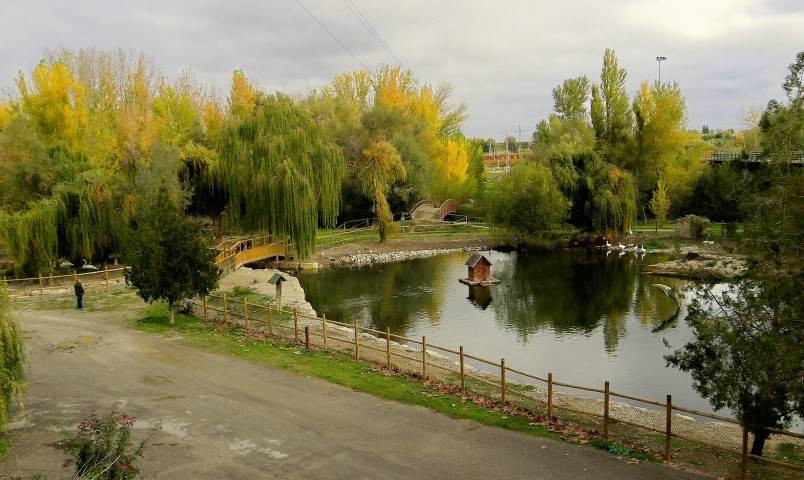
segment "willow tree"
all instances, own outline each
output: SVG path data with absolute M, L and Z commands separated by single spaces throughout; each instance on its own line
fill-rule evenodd
M 399 154 L 391 144 L 383 140 L 375 139 L 363 150 L 362 154 L 355 163 L 354 167 L 359 176 L 364 193 L 371 198 L 373 211 L 377 217 L 379 234 L 381 242 L 385 241 L 389 233 L 393 232 L 394 227 L 393 220 L 386 196 L 390 184 L 398 180 L 404 180 L 406 172 Z
M 256 100 L 253 112 L 234 122 L 222 136 L 218 162 L 214 174 L 218 184 L 225 190 L 228 197 L 227 219 L 240 227 L 251 229 L 266 229 L 270 232 L 289 236 L 301 258 L 309 255 L 313 249 L 318 225 L 334 226 L 339 210 L 341 181 L 345 170 L 345 163 L 342 151 L 313 119 L 309 113 L 287 96 L 277 94 L 261 96 Z
M 596 159 L 587 163 L 582 174 L 582 181 L 586 196 L 584 204 L 584 211 L 589 225 L 597 232 L 612 231 L 624 232 L 631 229 L 636 219 L 636 209 L 637 191 L 635 179 L 629 172 L 604 161 Z

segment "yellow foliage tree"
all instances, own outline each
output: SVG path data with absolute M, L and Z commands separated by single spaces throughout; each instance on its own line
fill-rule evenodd
M 385 241 L 388 235 L 393 232 L 394 226 L 392 216 L 386 196 L 390 184 L 395 181 L 405 179 L 406 173 L 400 155 L 390 143 L 381 139 L 373 139 L 369 145 L 363 151 L 361 156 L 355 163 L 355 167 L 358 172 L 364 192 L 372 200 L 373 210 L 377 217 L 379 234 L 381 242 Z
M 63 144 L 71 148 L 78 148 L 82 146 L 87 120 L 87 112 L 85 102 L 85 89 L 73 76 L 65 64 L 58 62 L 50 65 L 42 61 L 32 71 L 30 85 L 23 72 L 18 75 L 17 82 L 23 108 L 32 119 L 42 134 L 51 141 Z

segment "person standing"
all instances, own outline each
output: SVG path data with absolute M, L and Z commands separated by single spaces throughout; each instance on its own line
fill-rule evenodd
M 77 308 L 82 311 L 84 307 L 83 304 L 84 288 L 82 284 L 78 278 L 74 285 L 74 291 L 76 296 L 77 302 Z

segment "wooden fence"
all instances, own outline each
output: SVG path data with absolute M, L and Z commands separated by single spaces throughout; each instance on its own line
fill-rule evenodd
M 444 236 L 469 236 L 490 237 L 493 233 L 488 224 L 467 219 L 462 219 L 461 221 L 447 222 L 448 221 L 415 223 L 411 222 L 397 222 L 397 231 L 391 234 L 389 238 L 439 237 Z M 370 240 L 378 238 L 377 226 L 373 219 L 365 219 L 351 228 L 340 228 L 317 238 L 316 245 L 316 251 L 336 246 Z
M 606 381 L 595 387 L 572 384 L 554 379 L 553 374 L 537 375 L 513 368 L 502 357 L 497 361 L 482 358 L 467 352 L 464 347 L 450 348 L 429 343 L 426 337 L 415 339 L 362 326 L 357 322 L 346 323 L 304 314 L 295 309 L 281 308 L 271 304 L 259 304 L 225 294 L 216 294 L 200 299 L 203 318 L 208 320 L 216 316 L 227 323 L 304 343 L 307 348 L 315 347 L 347 353 L 355 358 L 395 367 L 406 373 L 415 373 L 421 378 L 453 383 L 463 391 L 473 391 L 505 403 L 519 405 L 533 411 L 542 410 L 550 419 L 562 411 L 598 419 L 604 440 L 613 437 L 612 427 L 620 424 L 659 434 L 663 440 L 663 454 L 666 461 L 672 458 L 672 440 L 677 439 L 733 454 L 741 461 L 740 471 L 745 479 L 749 459 L 799 472 L 804 471 L 804 465 L 749 454 L 751 426 L 728 417 L 700 411 L 675 404 L 670 394 L 660 401 L 614 391 Z M 772 435 L 786 438 L 791 443 L 804 447 L 804 433 L 767 428 Z M 728 437 L 733 434 L 738 437 L 731 445 Z M 708 421 L 699 423 L 693 417 L 699 417 Z

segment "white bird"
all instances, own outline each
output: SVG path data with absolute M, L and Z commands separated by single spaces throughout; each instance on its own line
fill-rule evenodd
M 625 251 L 626 247 L 627 246 L 623 245 L 620 241 L 617 246 L 616 248 L 622 252 Z
M 643 246 L 639 246 L 636 251 L 638 252 L 636 253 L 642 254 L 646 253 L 646 249 L 644 248 L 644 244 Z
M 627 251 L 635 251 L 637 247 L 636 246 L 635 244 L 628 244 L 625 249 Z
M 86 259 L 82 258 L 82 264 L 80 268 L 80 269 L 85 270 L 98 270 L 98 268 L 92 264 L 88 263 Z
M 59 267 L 64 268 L 68 268 L 74 266 L 74 264 L 68 260 L 63 260 L 59 265 Z

